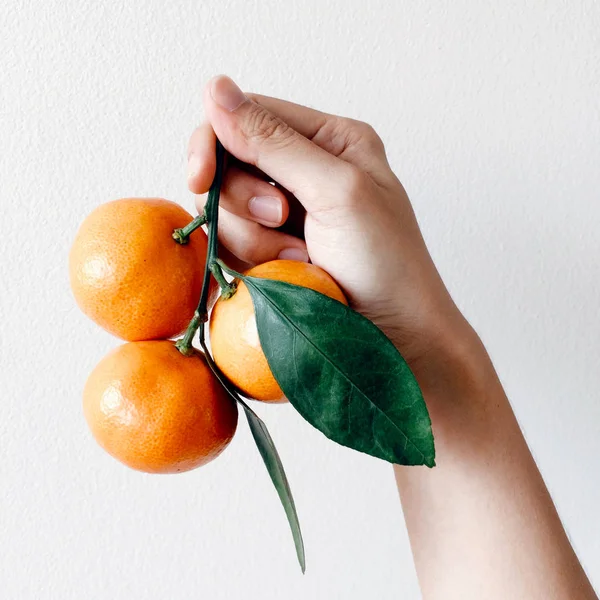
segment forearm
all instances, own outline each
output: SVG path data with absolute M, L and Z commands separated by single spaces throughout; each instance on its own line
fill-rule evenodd
M 394 467 L 423 596 L 426 600 L 449 599 L 553 599 L 586 600 L 597 598 L 574 553 L 507 399 L 486 352 L 473 332 L 466 325 L 465 336 L 457 345 L 461 350 L 443 357 L 437 364 L 418 367 L 415 372 L 421 381 L 432 419 L 437 451 L 437 467 L 433 469 Z

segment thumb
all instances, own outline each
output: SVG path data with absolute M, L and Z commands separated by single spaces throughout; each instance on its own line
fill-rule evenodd
M 339 176 L 353 167 L 327 152 L 296 131 L 292 127 L 258 103 L 248 98 L 232 80 L 225 76 L 216 76 L 206 85 L 204 96 L 205 111 L 215 133 L 227 150 L 241 161 L 255 166 L 290 191 L 304 206 L 309 213 L 332 207 L 339 195 Z

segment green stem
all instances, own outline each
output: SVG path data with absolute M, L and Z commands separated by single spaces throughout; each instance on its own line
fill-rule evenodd
M 244 275 L 227 266 L 222 260 L 217 258 L 215 261 L 216 265 L 223 271 L 224 271 L 228 274 L 238 279 L 244 280 L 245 276 Z
M 184 336 L 176 345 L 182 354 L 187 355 L 191 353 L 193 338 L 200 327 L 202 336 L 204 332 L 204 324 L 208 318 L 207 306 L 210 288 L 210 282 L 212 271 L 211 266 L 216 262 L 218 255 L 218 221 L 220 192 L 223 179 L 225 151 L 221 142 L 217 139 L 216 148 L 216 167 L 215 176 L 211 185 L 203 214 L 196 219 L 204 218 L 208 228 L 208 248 L 201 295 L 194 317 L 190 322 Z
M 206 319 L 206 317 L 204 317 L 196 311 L 186 330 L 184 337 L 177 341 L 175 345 L 180 352 L 185 356 L 189 356 L 193 354 L 192 342 L 198 328 L 202 326 Z
M 182 228 L 178 228 L 174 230 L 172 236 L 178 243 L 183 245 L 188 243 L 190 234 L 197 229 L 203 225 L 207 222 L 206 212 L 205 211 L 200 215 L 199 215 L 192 221 Z
M 237 285 L 235 282 L 229 283 L 224 277 L 222 268 L 218 263 L 218 259 L 210 265 L 211 271 L 221 289 L 221 296 L 223 299 L 227 299 L 234 295 L 237 287 Z

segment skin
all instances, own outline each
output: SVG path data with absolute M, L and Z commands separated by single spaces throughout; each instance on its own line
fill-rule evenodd
M 280 257 L 311 261 L 331 274 L 340 284 L 353 307 L 375 322 L 390 338 L 409 363 L 422 388 L 431 414 L 437 449 L 437 468 L 394 467 L 423 597 L 427 600 L 472 599 L 504 600 L 508 598 L 589 600 L 597 598 L 572 548 L 487 353 L 477 335 L 455 305 L 429 256 L 407 194 L 388 164 L 383 143 L 369 125 L 264 96 L 242 93 L 230 79 L 221 75 L 208 82 L 203 96 L 206 120 L 191 136 L 188 152 L 188 181 L 191 192 L 203 195 L 209 188 L 215 169 L 215 133 L 234 158 L 230 160 L 222 193 L 219 237 L 229 253 L 227 260 L 240 269 Z M 271 201 L 255 200 L 267 196 Z

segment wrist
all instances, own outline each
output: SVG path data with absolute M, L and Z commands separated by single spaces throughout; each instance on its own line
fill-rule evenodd
M 512 412 L 487 351 L 476 332 L 461 314 L 457 321 L 439 328 L 437 335 L 429 341 L 427 352 L 408 362 L 422 390 L 431 418 L 438 449 L 448 452 L 449 448 L 474 450 L 473 439 L 477 448 L 482 449 L 482 436 L 491 436 L 503 418 L 510 417 Z
M 455 308 L 451 313 L 430 321 L 427 326 L 419 330 L 418 341 L 409 342 L 396 336 L 392 340 L 411 368 L 423 392 L 428 396 L 440 396 L 460 398 L 480 397 L 482 391 L 489 387 L 490 383 L 497 380 L 493 366 L 485 348 L 476 332 L 459 311 Z

